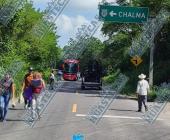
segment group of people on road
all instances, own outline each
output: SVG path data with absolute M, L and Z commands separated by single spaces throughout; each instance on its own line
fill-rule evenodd
M 19 98 L 19 102 L 21 102 L 21 98 L 25 99 L 24 100 L 24 108 L 26 109 L 30 109 L 34 112 L 35 112 L 35 110 L 40 118 L 39 109 L 40 111 L 39 105 L 41 101 L 41 96 L 40 96 L 44 88 L 45 90 L 46 86 L 41 73 L 36 71 L 34 72 L 32 67 L 31 66 L 28 70 L 28 73 L 24 76 L 22 84 L 21 93 L 20 97 Z M 15 97 L 15 86 L 14 81 L 8 72 L 1 81 L 0 79 L 0 121 L 2 122 L 6 120 L 10 98 L 14 103 Z M 55 72 L 56 71 L 52 70 L 49 77 L 49 90 L 54 90 L 55 78 Z M 14 104 L 13 102 L 12 107 L 15 107 L 15 103 Z M 61 78 L 61 73 L 57 74 L 60 75 L 59 77 Z
M 29 109 L 36 110 L 39 114 L 38 109 L 39 109 L 38 107 L 40 103 L 40 97 L 39 99 L 42 90 L 45 89 L 45 83 L 43 79 L 42 78 L 42 74 L 38 72 L 33 72 L 33 68 L 30 67 L 27 74 L 24 77 L 23 84 L 22 82 L 21 96 L 23 96 L 24 100 L 24 107 L 25 109 Z M 8 110 L 9 103 L 10 99 L 15 99 L 15 88 L 14 81 L 10 75 L 11 74 L 6 74 L 2 80 L 0 80 L 0 120 L 1 122 L 6 121 L 6 118 Z M 15 104 L 13 104 L 13 107 L 15 107 Z
M 30 67 L 27 74 L 24 77 L 23 83 L 22 84 L 22 88 L 21 92 L 24 99 L 24 107 L 25 109 L 29 109 L 36 110 L 39 116 L 39 111 L 38 113 L 39 108 L 38 107 L 40 103 L 41 99 L 40 100 L 40 95 L 43 89 L 45 89 L 45 83 L 42 77 L 42 74 L 38 72 L 33 72 L 33 68 Z M 7 73 L 1 81 L 0 79 L 0 120 L 1 122 L 6 120 L 7 113 L 8 111 L 8 107 L 10 99 L 15 99 L 15 86 L 13 78 L 11 77 L 9 73 Z M 146 102 L 147 102 L 147 95 L 149 91 L 149 84 L 147 80 L 145 80 L 146 76 L 147 75 L 141 74 L 137 77 L 140 79 L 137 84 L 137 89 L 136 91 L 138 99 L 138 112 L 141 112 L 142 110 L 142 104 L 144 105 L 145 109 L 146 112 L 148 109 Z M 49 78 L 49 85 L 50 83 L 49 89 L 52 90 L 54 89 L 55 75 L 54 70 L 52 70 L 50 75 Z M 15 107 L 15 105 L 12 106 Z
M 40 95 L 42 90 L 45 89 L 45 83 L 43 79 L 42 78 L 42 74 L 38 72 L 33 72 L 33 69 L 31 68 L 29 68 L 29 70 L 27 74 L 25 75 L 24 80 L 22 86 L 22 91 L 25 105 L 24 106 L 25 109 L 33 109 L 31 110 L 36 111 L 40 118 L 39 112 L 40 108 L 39 109 L 40 100 L 41 102 Z

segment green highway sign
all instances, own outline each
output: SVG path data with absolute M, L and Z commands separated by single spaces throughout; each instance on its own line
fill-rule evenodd
M 99 5 L 99 19 L 105 21 L 118 22 L 135 23 L 142 23 L 147 22 L 149 12 L 149 8 L 145 7 L 133 7 L 121 6 L 105 5 Z

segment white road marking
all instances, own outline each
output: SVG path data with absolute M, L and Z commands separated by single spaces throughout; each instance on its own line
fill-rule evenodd
M 119 116 L 107 115 L 103 115 L 102 118 L 110 118 L 123 119 L 138 119 L 142 120 L 144 118 L 139 117 L 125 116 Z M 80 114 L 76 114 L 77 117 L 83 117 L 90 116 L 94 116 L 92 115 Z M 156 119 L 159 120 L 164 120 L 162 119 Z

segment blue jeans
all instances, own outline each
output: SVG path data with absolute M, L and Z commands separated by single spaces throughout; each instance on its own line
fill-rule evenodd
M 147 95 L 138 95 L 138 110 L 141 110 L 142 108 L 142 102 L 146 110 L 147 106 L 146 104 L 147 100 Z
M 8 107 L 10 99 L 10 93 L 6 93 L 8 94 L 1 95 L 0 98 L 0 118 L 2 121 L 6 119 L 7 111 L 8 111 Z

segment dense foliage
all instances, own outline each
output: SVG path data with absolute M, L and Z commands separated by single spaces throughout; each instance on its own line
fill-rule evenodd
M 149 73 L 149 58 L 150 50 L 148 49 L 142 57 L 143 61 L 137 68 L 130 62 L 131 57 L 129 56 L 127 52 L 132 43 L 132 39 L 134 39 L 141 33 L 141 29 L 142 25 L 137 24 L 109 23 L 105 22 L 103 25 L 102 31 L 105 35 L 109 36 L 109 38 L 105 43 L 104 55 L 104 60 L 105 60 L 112 65 L 113 65 L 114 69 L 118 69 L 118 68 L 130 78 L 130 79 L 126 87 L 126 91 L 129 92 L 127 91 L 135 92 L 136 84 L 137 80 L 138 80 L 137 76 L 141 73 L 145 73 L 148 77 Z M 169 55 L 170 49 L 170 20 L 166 22 L 166 23 L 157 35 L 154 40 L 155 47 L 154 54 L 154 84 L 158 85 L 163 82 L 168 82 L 170 78 L 169 75 L 170 68 L 168 67 L 170 59 Z M 169 11 L 170 11 L 170 0 L 131 0 L 131 6 L 148 7 L 149 7 L 149 16 L 150 18 L 154 18 L 158 13 L 161 9 L 165 9 Z
M 13 62 L 13 60 L 19 60 L 25 63 L 25 64 L 21 71 L 19 72 L 15 78 L 15 82 L 18 90 L 20 88 L 21 82 L 25 73 L 27 72 L 27 67 L 31 66 L 36 70 L 40 71 L 45 75 L 45 79 L 48 74 L 48 72 L 50 68 L 55 68 L 57 65 L 59 59 L 60 51 L 61 51 L 58 46 L 57 44 L 57 40 L 58 36 L 56 34 L 53 30 L 50 30 L 42 39 L 38 38 L 33 34 L 30 32 L 34 26 L 38 24 L 39 22 L 43 21 L 43 13 L 38 10 L 38 12 L 34 7 L 33 9 L 33 4 L 29 2 L 30 3 L 26 2 L 24 6 L 17 10 L 15 14 L 7 25 L 0 23 L 0 65 L 1 69 L 4 68 L 8 68 L 9 64 Z M 12 8 L 10 4 L 4 3 L 6 2 L 2 0 L 0 1 L 0 5 L 1 11 L 5 7 Z

